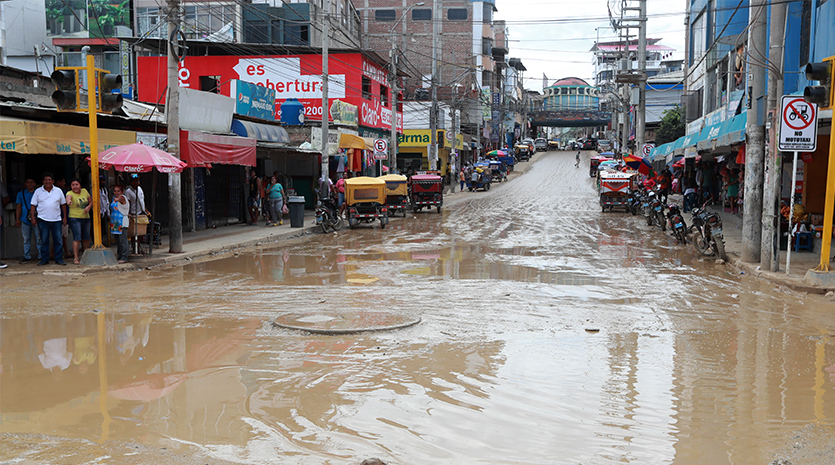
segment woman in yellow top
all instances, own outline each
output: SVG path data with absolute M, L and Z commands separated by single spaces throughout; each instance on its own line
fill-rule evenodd
M 90 246 L 90 240 L 91 224 L 90 211 L 92 206 L 90 193 L 85 189 L 81 188 L 81 184 L 77 179 L 73 179 L 70 185 L 71 189 L 66 196 L 66 201 L 69 208 L 69 226 L 72 232 L 73 240 L 73 244 L 74 264 L 79 264 L 79 249 L 83 241 L 83 247 L 86 251 Z

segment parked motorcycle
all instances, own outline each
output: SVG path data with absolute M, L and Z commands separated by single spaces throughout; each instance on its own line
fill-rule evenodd
M 629 196 L 628 205 L 629 209 L 633 216 L 638 214 L 641 211 L 644 193 L 641 189 L 633 189 Z
M 687 226 L 680 209 L 678 205 L 674 204 L 670 204 L 668 207 L 668 213 L 667 218 L 673 235 L 679 243 L 686 244 Z
M 706 211 L 707 203 L 693 210 L 693 216 L 692 220 L 693 224 L 690 229 L 693 236 L 692 242 L 696 250 L 701 255 L 708 255 L 712 254 L 718 259 L 728 260 L 727 259 L 723 237 L 721 217 L 717 213 Z
M 645 195 L 641 197 L 641 208 L 642 214 L 645 218 L 648 226 L 653 226 L 654 211 L 652 205 L 655 199 L 655 192 L 650 190 Z
M 338 208 L 335 202 L 332 198 L 327 198 L 317 202 L 316 217 L 316 224 L 322 226 L 323 232 L 327 233 L 340 230 L 343 226 L 343 220 L 339 214 Z
M 659 226 L 662 231 L 666 231 L 666 220 L 663 209 L 664 209 L 663 205 L 658 195 L 653 195 L 652 200 L 650 204 L 651 210 L 652 221 L 655 225 Z

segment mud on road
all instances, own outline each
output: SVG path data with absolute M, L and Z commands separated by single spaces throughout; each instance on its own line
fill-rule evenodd
M 232 257 L 169 269 L 108 275 L 13 277 L 3 280 L 0 352 L 0 461 L 146 463 L 177 455 L 185 463 L 206 462 L 332 464 L 355 463 L 373 455 L 391 464 L 458 463 L 681 463 L 767 464 L 790 446 L 793 435 L 811 425 L 831 425 L 835 416 L 832 305 L 821 298 L 777 288 L 707 261 L 626 213 L 600 213 L 594 182 L 585 168 L 574 168 L 574 152 L 548 152 L 525 174 L 485 192 L 457 194 L 441 213 L 419 212 L 380 231 L 379 226 L 310 237 Z M 373 323 L 383 315 L 421 319 L 420 324 L 395 331 L 326 336 L 277 328 L 270 321 L 288 313 Z

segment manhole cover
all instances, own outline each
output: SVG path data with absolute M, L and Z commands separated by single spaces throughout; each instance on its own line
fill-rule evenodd
M 318 313 L 290 313 L 276 317 L 273 321 L 276 326 L 287 329 L 299 330 L 319 334 L 345 334 L 362 332 L 396 330 L 418 324 L 422 319 L 413 317 L 381 312 L 360 312 L 356 313 L 333 315 Z

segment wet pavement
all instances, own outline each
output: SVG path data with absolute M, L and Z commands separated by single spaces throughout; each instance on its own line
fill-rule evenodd
M 110 274 L 3 276 L 0 307 L 0 463 L 256 463 L 355 464 L 374 456 L 392 464 L 461 463 L 499 464 L 711 463 L 768 464 L 802 441 L 806 451 L 828 447 L 814 441 L 835 422 L 835 327 L 831 315 L 835 306 L 823 297 L 781 288 L 702 258 L 628 213 L 600 213 L 595 186 L 586 169 L 574 168 L 574 152 L 547 152 L 526 173 L 485 192 L 451 195 L 441 215 L 423 211 L 388 225 L 294 239 L 233 256 L 163 269 Z M 281 317 L 308 322 L 342 320 L 363 323 L 421 320 L 417 325 L 385 332 L 325 335 L 276 327 L 272 321 Z M 792 463 L 833 463 L 833 454 L 813 454 L 810 460 L 791 455 Z

